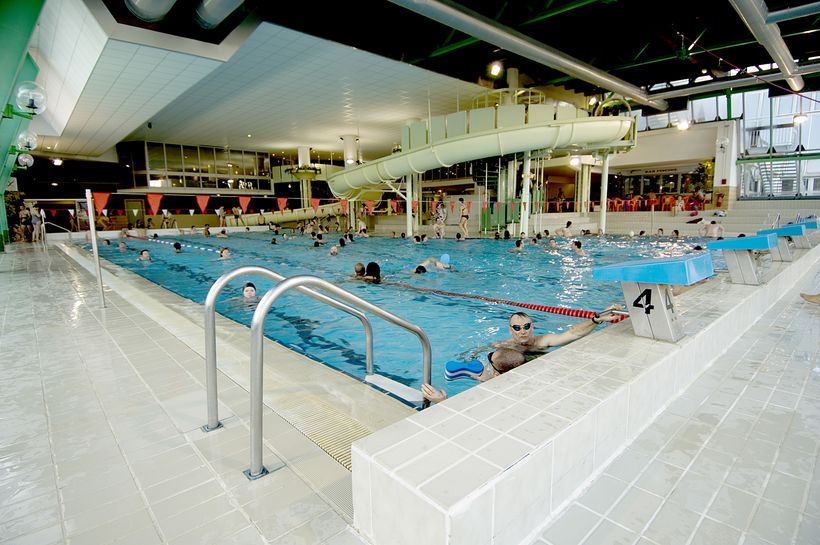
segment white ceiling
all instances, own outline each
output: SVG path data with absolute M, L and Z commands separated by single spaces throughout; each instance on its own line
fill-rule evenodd
M 46 87 L 50 109 L 30 126 L 41 135 L 41 151 L 69 158 L 73 155 L 113 160 L 112 148 L 121 140 L 146 140 L 191 145 L 207 145 L 274 152 L 296 157 L 297 146 L 310 146 L 322 161 L 342 151 L 341 135 L 357 134 L 363 160 L 372 160 L 388 154 L 401 139 L 401 129 L 408 121 L 452 112 L 468 107 L 473 97 L 483 92 L 481 87 L 267 23 L 248 22 L 217 46 L 116 24 L 98 0 L 48 0 L 32 38 L 31 52 L 41 69 L 38 81 Z

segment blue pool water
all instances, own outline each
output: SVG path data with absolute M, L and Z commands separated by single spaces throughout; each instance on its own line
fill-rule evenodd
M 704 239 L 636 238 L 613 236 L 580 238 L 589 256 L 575 256 L 568 239 L 558 239 L 559 250 L 548 250 L 544 242 L 539 246 L 526 245 L 523 253 L 511 252 L 514 240 L 434 240 L 418 245 L 409 240 L 386 238 L 360 238 L 341 249 L 338 256 L 329 256 L 329 246 L 338 241 L 339 234 L 326 235 L 327 247 L 313 248 L 311 238 L 302 236 L 270 245 L 270 232 L 243 232 L 222 240 L 194 235 L 152 240 L 128 239 L 129 249 L 121 252 L 115 245 L 100 247 L 101 256 L 195 302 L 203 303 L 210 287 L 222 274 L 244 265 L 264 266 L 284 276 L 316 275 L 421 327 L 430 339 L 433 357 L 433 385 L 444 386 L 444 363 L 480 346 L 508 338 L 507 323 L 510 313 L 524 310 L 534 317 L 537 333 L 560 332 L 580 321 L 576 318 L 528 310 L 498 301 L 508 301 L 595 311 L 614 303 L 624 303 L 619 283 L 592 280 L 592 267 L 648 257 L 669 257 L 691 252 L 696 243 L 705 246 Z M 365 335 L 358 319 L 295 292 L 280 297 L 266 320 L 265 334 L 282 344 L 354 377 L 365 378 Z M 416 336 L 373 316 L 375 372 L 419 389 L 422 369 L 421 346 Z M 260 296 L 273 285 L 270 281 L 257 277 L 238 278 L 222 292 L 216 311 L 249 327 L 253 310 L 242 301 L 241 290 L 245 281 L 254 281 Z M 384 283 L 375 285 L 352 280 L 354 263 L 374 261 L 380 264 Z M 428 257 L 448 253 L 455 271 L 430 272 L 424 275 L 412 275 L 414 267 Z M 474 385 L 472 380 L 445 383 L 451 395 Z M 495 301 L 438 294 L 430 289 L 491 298 Z M 136 259 L 140 249 L 150 249 L 153 260 L 146 264 Z M 219 247 L 230 247 L 232 259 L 217 260 Z M 182 242 L 184 252 L 175 254 L 171 242 Z M 713 253 L 716 269 L 724 266 L 719 253 Z

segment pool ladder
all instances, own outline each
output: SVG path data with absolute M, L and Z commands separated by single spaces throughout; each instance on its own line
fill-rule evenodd
M 215 304 L 218 296 L 227 284 L 238 277 L 250 275 L 260 276 L 280 282 L 260 299 L 254 312 L 251 325 L 250 370 L 250 427 L 251 453 L 250 468 L 243 472 L 250 481 L 268 474 L 268 470 L 262 465 L 263 370 L 264 322 L 271 308 L 280 296 L 292 289 L 354 316 L 361 321 L 365 331 L 366 357 L 366 381 L 407 400 L 421 403 L 426 407 L 428 402 L 420 397 L 418 391 L 375 373 L 373 362 L 373 338 L 372 327 L 369 320 L 362 310 L 369 312 L 414 334 L 419 338 L 422 346 L 422 379 L 424 383 L 431 383 L 431 346 L 428 338 L 421 328 L 318 277 L 306 275 L 287 278 L 267 268 L 256 266 L 242 266 L 224 274 L 214 282 L 208 293 L 205 303 L 205 341 L 206 363 L 207 424 L 201 427 L 206 433 L 222 427 L 218 417 Z M 335 297 L 326 295 L 310 288 L 319 288 Z

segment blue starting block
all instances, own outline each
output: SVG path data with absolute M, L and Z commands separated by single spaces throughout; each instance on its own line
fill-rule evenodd
M 710 252 L 703 252 L 677 257 L 639 260 L 593 268 L 593 278 L 597 280 L 613 280 L 620 281 L 635 334 L 639 336 L 674 342 L 680 339 L 684 334 L 676 312 L 671 285 L 691 285 L 714 275 L 714 271 Z
M 818 223 L 816 220 L 812 220 L 808 221 L 804 220 L 804 221 L 799 222 L 799 224 L 805 225 L 807 230 L 808 229 L 817 230 L 818 228 Z
M 708 242 L 708 249 L 722 250 L 733 283 L 753 285 L 759 285 L 762 281 L 762 276 L 759 265 L 756 252 L 765 251 L 771 252 L 778 249 L 778 238 L 772 234 L 712 241 Z
M 791 238 L 794 243 L 795 248 L 812 248 L 807 236 L 805 224 L 789 224 L 776 228 L 757 231 L 757 235 L 773 234 L 778 237 L 778 249 L 772 252 L 772 256 L 773 260 L 782 261 L 792 261 L 793 259 L 788 239 Z

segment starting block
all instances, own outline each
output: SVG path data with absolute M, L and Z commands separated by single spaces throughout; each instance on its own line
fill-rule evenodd
M 794 242 L 795 248 L 810 248 L 811 246 L 807 236 L 805 224 L 789 224 L 778 228 L 757 231 L 757 235 L 773 234 L 778 237 L 778 249 L 772 251 L 772 256 L 773 260 L 784 261 L 793 261 L 788 238 L 791 238 Z
M 738 284 L 759 285 L 762 281 L 762 275 L 754 251 L 764 251 L 775 252 L 778 247 L 778 239 L 775 234 L 770 234 L 712 241 L 708 242 L 708 249 L 722 250 L 730 275 L 732 282 Z
M 593 278 L 597 280 L 620 280 L 635 334 L 639 336 L 672 342 L 679 340 L 684 334 L 676 312 L 671 285 L 691 285 L 714 275 L 711 253 L 703 252 L 678 257 L 640 260 L 600 267 L 593 269 Z

